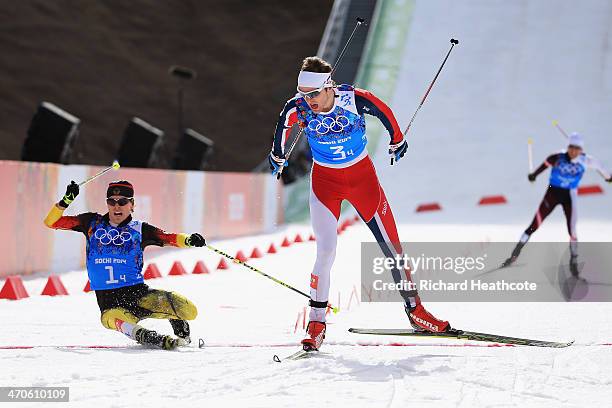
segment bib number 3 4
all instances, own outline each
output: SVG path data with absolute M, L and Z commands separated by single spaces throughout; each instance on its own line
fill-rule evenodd
M 334 146 L 329 148 L 334 152 L 332 154 L 334 155 L 333 160 L 342 160 L 346 158 L 347 156 L 351 156 L 354 154 L 352 149 L 350 150 L 344 151 L 344 146 Z

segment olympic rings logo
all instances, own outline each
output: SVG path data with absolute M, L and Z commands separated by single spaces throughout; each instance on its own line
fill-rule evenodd
M 103 229 L 99 229 L 95 231 L 94 236 L 99 240 L 102 245 L 108 245 L 112 243 L 116 245 L 122 245 L 132 240 L 132 236 L 129 232 L 125 231 L 121 232 L 115 229 L 110 229 L 107 231 Z
M 308 129 L 321 135 L 324 135 L 331 131 L 331 132 L 338 133 L 342 132 L 345 128 L 349 126 L 350 122 L 348 118 L 344 115 L 340 115 L 336 117 L 326 117 L 322 120 L 316 119 L 309 121 L 308 125 Z
M 579 165 L 575 164 L 567 163 L 563 164 L 559 166 L 559 171 L 563 174 L 576 175 L 580 173 L 581 169 Z

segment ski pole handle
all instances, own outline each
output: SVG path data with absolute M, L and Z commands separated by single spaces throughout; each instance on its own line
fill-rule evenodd
M 104 169 L 96 174 L 85 180 L 77 184 L 80 186 L 84 185 L 90 182 L 109 171 L 115 169 L 113 170 L 117 170 L 120 168 L 120 164 L 115 160 L 112 165 Z
M 220 255 L 230 260 L 235 263 L 240 264 L 245 267 L 275 282 L 301 295 L 310 299 L 310 295 L 272 276 L 267 274 L 260 270 L 250 265 L 245 262 L 238 259 L 210 245 L 206 245 L 207 248 Z M 327 306 L 335 313 L 338 313 L 339 309 L 330 305 Z
M 533 157 L 532 146 L 533 142 L 532 138 L 528 138 L 528 158 L 529 172 L 532 173 L 533 171 Z

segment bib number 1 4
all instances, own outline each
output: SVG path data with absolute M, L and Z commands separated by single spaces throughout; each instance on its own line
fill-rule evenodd
M 109 275 L 109 279 L 104 283 L 109 284 L 114 284 L 119 283 L 119 280 L 115 279 L 114 274 L 114 270 L 113 266 L 105 266 L 105 269 L 108 271 Z M 121 280 L 125 281 L 125 275 L 121 275 L 120 278 Z

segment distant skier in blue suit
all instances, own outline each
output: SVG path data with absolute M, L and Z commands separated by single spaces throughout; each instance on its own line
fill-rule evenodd
M 551 155 L 532 173 L 528 175 L 529 182 L 534 182 L 537 176 L 549 167 L 551 167 L 549 186 L 532 222 L 524 232 L 509 258 L 502 264 L 503 268 L 515 262 L 524 246 L 528 241 L 533 233 L 537 230 L 544 220 L 554 209 L 558 205 L 562 205 L 566 219 L 568 232 L 570 236 L 570 267 L 573 273 L 577 273 L 577 235 L 576 231 L 577 213 L 576 205 L 577 195 L 577 189 L 587 168 L 594 168 L 610 183 L 612 178 L 609 172 L 603 168 L 597 159 L 583 152 L 584 141 L 581 135 L 574 133 L 570 135 L 567 150 Z

